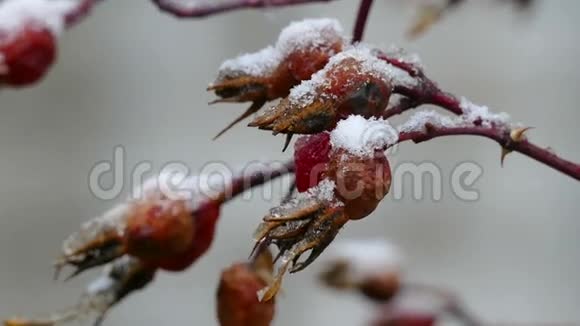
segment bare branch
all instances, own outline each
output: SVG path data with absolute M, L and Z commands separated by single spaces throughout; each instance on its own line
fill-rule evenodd
M 536 160 L 561 172 L 575 179 L 580 181 L 580 164 L 563 159 L 548 149 L 542 148 L 530 142 L 524 137 L 513 139 L 510 128 L 488 127 L 477 125 L 465 127 L 448 128 L 432 125 L 425 125 L 425 132 L 419 131 L 401 134 L 399 141 L 412 140 L 417 143 L 429 140 L 437 137 L 453 135 L 474 135 L 486 137 L 496 141 L 504 150 L 504 155 L 512 151 L 518 152 Z M 404 87 L 396 87 L 395 92 L 404 96 L 398 104 L 385 110 L 382 117 L 386 119 L 425 104 L 435 105 L 457 115 L 464 114 L 459 98 L 440 89 L 437 84 L 426 76 L 421 68 L 394 57 L 381 53 L 378 57 L 405 71 L 411 76 L 416 78 L 417 84 L 413 88 Z

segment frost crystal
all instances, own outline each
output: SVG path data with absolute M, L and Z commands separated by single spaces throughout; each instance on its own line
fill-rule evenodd
M 399 273 L 403 267 L 403 256 L 398 247 L 383 239 L 376 238 L 374 239 L 348 240 L 337 241 L 330 247 L 327 255 L 329 262 L 344 262 L 348 264 L 349 279 L 355 281 L 361 281 L 368 277 L 374 276 L 379 273 Z
M 262 50 L 254 53 L 244 54 L 233 59 L 227 60 L 220 66 L 218 80 L 234 77 L 241 75 L 247 75 L 261 77 L 271 74 L 286 56 L 295 51 L 312 47 L 316 47 L 332 51 L 327 46 L 342 39 L 343 30 L 338 21 L 333 19 L 324 18 L 322 19 L 307 19 L 297 22 L 293 22 L 287 27 L 283 29 L 275 46 L 269 46 Z
M 305 81 L 290 90 L 289 98 L 290 102 L 296 105 L 303 106 L 309 105 L 318 94 L 319 90 L 329 87 L 329 80 L 328 76 L 333 73 L 336 69 L 340 69 L 346 60 L 354 59 L 358 64 L 359 74 L 367 74 L 376 78 L 382 80 L 395 86 L 399 85 L 412 86 L 417 82 L 405 72 L 376 57 L 372 49 L 364 45 L 359 44 L 350 47 L 332 57 L 323 69 L 312 75 L 311 79 Z
M 344 149 L 351 154 L 359 156 L 371 156 L 376 149 L 381 149 L 397 142 L 398 138 L 398 133 L 386 120 L 374 118 L 367 119 L 358 115 L 350 115 L 347 119 L 339 121 L 336 127 L 330 134 L 330 140 L 333 148 L 340 148 Z
M 0 2 L 0 43 L 4 41 L 12 35 L 16 33 L 27 24 L 34 24 L 42 28 L 47 28 L 55 35 L 59 35 L 64 27 L 64 18 L 67 13 L 76 7 L 76 1 L 70 0 L 5 0 Z

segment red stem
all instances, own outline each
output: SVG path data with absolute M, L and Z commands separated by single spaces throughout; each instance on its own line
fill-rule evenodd
M 166 0 L 151 0 L 160 10 L 171 14 L 180 18 L 199 18 L 240 9 L 255 8 L 276 7 L 296 5 L 320 2 L 329 2 L 334 0 L 233 0 L 229 2 L 220 4 L 210 4 L 198 5 L 189 5 L 191 6 L 177 4 L 175 0 L 170 1 Z
M 500 129 L 492 127 L 488 128 L 480 126 L 465 127 L 445 128 L 428 125 L 425 132 L 401 133 L 399 141 L 412 140 L 417 143 L 429 140 L 438 137 L 452 135 L 472 135 L 483 136 L 495 140 L 504 148 L 510 151 L 515 151 L 534 159 L 563 173 L 575 179 L 580 181 L 580 164 L 563 159 L 549 150 L 540 147 L 525 139 L 515 142 L 510 136 L 510 130 L 505 128 Z M 440 89 L 437 84 L 426 76 L 421 68 L 384 54 L 380 52 L 379 58 L 405 71 L 417 80 L 417 85 L 411 88 L 405 87 L 395 87 L 395 93 L 405 96 L 398 104 L 385 110 L 382 117 L 386 119 L 425 104 L 433 104 L 457 115 L 464 114 L 460 102 L 455 96 Z
M 410 140 L 416 143 L 427 141 L 431 139 L 445 136 L 462 135 L 469 135 L 482 136 L 493 140 L 508 151 L 515 151 L 527 156 L 555 169 L 575 179 L 580 181 L 580 164 L 563 159 L 548 149 L 542 148 L 530 142 L 525 138 L 519 141 L 513 140 L 510 135 L 510 130 L 491 127 L 474 126 L 462 127 L 443 127 L 427 124 L 424 131 L 402 132 L 399 136 L 399 142 Z
M 243 175 L 238 177 L 233 180 L 231 186 L 225 191 L 221 193 L 213 200 L 219 203 L 223 203 L 228 201 L 245 192 L 245 191 L 261 185 L 274 179 L 292 172 L 294 172 L 294 161 L 292 160 L 282 165 L 275 167 L 265 167 L 264 169 L 256 171 L 248 175 Z
M 363 38 L 369 13 L 373 3 L 373 0 L 361 0 L 353 32 L 352 43 L 356 43 L 360 42 Z

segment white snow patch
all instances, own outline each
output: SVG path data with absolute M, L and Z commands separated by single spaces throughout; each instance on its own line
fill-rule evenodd
M 482 126 L 486 127 L 497 126 L 504 126 L 508 124 L 510 118 L 508 114 L 504 112 L 496 113 L 491 112 L 487 106 L 482 106 L 474 104 L 464 97 L 461 98 L 460 106 L 464 112 L 462 116 L 466 121 L 471 122 L 481 120 Z
M 223 62 L 219 69 L 219 75 L 218 80 L 224 79 L 226 77 L 231 78 L 239 75 L 264 76 L 271 74 L 279 64 L 281 60 L 279 52 L 273 46 L 269 46 L 259 51 L 254 53 L 243 54 L 233 59 L 230 59 Z
M 64 19 L 66 14 L 75 8 L 77 2 L 73 0 L 5 0 L 0 2 L 0 35 L 2 35 L 0 42 L 4 42 L 17 33 L 28 24 L 42 28 L 48 28 L 56 37 L 60 34 L 64 27 Z
M 427 110 L 425 111 L 420 111 L 415 113 L 403 124 L 398 127 L 398 132 L 413 132 L 417 131 L 424 132 L 426 124 L 430 124 L 436 127 L 454 127 L 459 125 L 459 119 L 450 117 L 436 112 L 432 110 Z
M 405 72 L 376 57 L 373 50 L 368 46 L 361 44 L 348 47 L 348 48 L 332 57 L 324 68 L 313 75 L 310 80 L 303 81 L 292 89 L 289 95 L 289 99 L 292 104 L 302 106 L 306 106 L 312 103 L 314 98 L 318 96 L 321 90 L 323 91 L 321 95 L 324 97 L 330 97 L 324 91 L 328 86 L 329 75 L 335 72 L 343 67 L 345 60 L 353 60 L 358 64 L 354 67 L 361 74 L 366 74 L 390 84 L 393 86 L 406 86 L 410 87 L 416 84 L 416 80 L 411 77 Z
M 403 255 L 399 248 L 387 240 L 380 238 L 370 238 L 366 239 L 350 239 L 335 241 L 325 254 L 329 263 L 344 262 L 348 264 L 348 279 L 355 282 L 360 281 L 378 274 L 391 273 L 399 273 L 403 270 L 404 259 Z
M 335 129 L 330 132 L 330 141 L 333 148 L 340 148 L 344 149 L 351 154 L 363 157 L 373 155 L 376 150 L 385 148 L 389 145 L 396 143 L 398 139 L 398 133 L 386 120 L 374 118 L 367 119 L 358 115 L 351 115 L 346 119 L 339 121 Z
M 343 37 L 344 30 L 340 24 L 336 19 L 322 18 L 318 19 L 305 19 L 301 21 L 292 22 L 291 24 L 282 30 L 276 44 L 277 51 L 284 57 L 298 50 L 310 48 L 318 48 L 330 51 L 330 46 L 335 43 L 345 41 Z
M 430 124 L 436 127 L 450 128 L 457 127 L 481 126 L 487 128 L 494 127 L 503 128 L 510 127 L 509 115 L 503 112 L 499 113 L 490 112 L 488 107 L 477 105 L 462 97 L 460 106 L 464 113 L 458 116 L 449 116 L 443 115 L 432 110 L 415 112 L 408 120 L 408 121 L 398 127 L 398 132 L 426 132 L 425 128 L 426 124 Z
M 295 51 L 315 47 L 328 51 L 330 57 L 335 54 L 329 46 L 344 39 L 342 35 L 343 30 L 338 21 L 334 19 L 323 18 L 319 19 L 306 19 L 301 21 L 293 22 L 282 31 L 275 46 L 269 46 L 257 52 L 253 53 L 244 54 L 232 59 L 227 60 L 219 67 L 218 81 L 228 78 L 236 77 L 240 75 L 247 75 L 261 77 L 271 74 L 288 55 Z

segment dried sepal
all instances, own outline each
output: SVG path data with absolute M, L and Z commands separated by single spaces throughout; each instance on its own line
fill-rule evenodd
M 315 260 L 334 238 L 340 229 L 348 219 L 344 213 L 341 203 L 334 198 L 334 184 L 330 181 L 323 181 L 319 186 L 311 189 L 308 193 L 300 194 L 293 199 L 272 210 L 257 229 L 255 236 L 256 244 L 255 250 L 261 250 L 271 244 L 277 246 L 279 251 L 275 260 L 280 263 L 273 283 L 260 292 L 261 300 L 268 301 L 277 293 L 281 286 L 283 276 L 288 270 L 292 273 L 302 270 Z M 303 261 L 299 261 L 301 255 L 311 250 L 308 258 Z
M 47 317 L 35 318 L 16 317 L 4 321 L 4 326 L 57 326 L 69 324 L 85 324 L 100 325 L 108 311 L 115 305 L 121 301 L 128 295 L 143 288 L 153 280 L 155 274 L 155 270 L 142 264 L 138 259 L 125 256 L 105 266 L 102 275 L 89 284 L 87 288 L 76 305 L 63 311 L 51 314 Z

